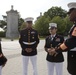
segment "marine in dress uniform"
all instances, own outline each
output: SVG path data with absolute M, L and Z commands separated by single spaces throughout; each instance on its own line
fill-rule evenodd
M 68 63 L 67 69 L 68 67 L 68 72 L 72 75 L 76 75 L 76 2 L 72 2 L 68 4 L 69 9 L 70 8 L 68 13 L 70 21 L 72 21 L 74 24 L 70 30 L 69 33 L 69 38 L 68 38 L 63 42 L 65 43 L 63 43 L 56 48 L 54 49 L 52 49 L 51 54 L 54 55 L 55 53 L 59 53 L 64 51 L 68 51 L 68 60 L 67 58 L 68 62 L 67 65 Z
M 33 18 L 31 17 L 29 17 L 25 19 L 26 25 L 27 25 L 26 29 L 22 30 L 21 29 L 19 42 L 20 44 L 22 49 L 22 53 L 23 65 L 23 75 L 27 75 L 28 64 L 29 60 L 29 58 L 31 62 L 33 67 L 33 75 L 38 75 L 37 70 L 37 48 L 39 41 L 38 32 L 32 28 L 32 24 Z
M 56 68 L 56 75 L 62 75 L 63 68 L 63 64 L 64 58 L 62 53 L 57 54 L 57 56 L 52 56 L 50 53 L 51 49 L 54 48 L 59 44 L 63 43 L 64 39 L 64 37 L 60 35 L 56 34 L 57 28 L 57 24 L 55 23 L 49 23 L 49 29 L 50 35 L 46 37 L 45 44 L 45 49 L 47 53 L 47 58 L 46 56 L 48 70 L 48 75 L 54 75 L 54 68 Z

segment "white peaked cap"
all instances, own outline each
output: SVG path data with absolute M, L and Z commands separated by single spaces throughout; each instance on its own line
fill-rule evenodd
M 69 9 L 74 8 L 76 8 L 76 2 L 70 2 L 72 3 L 68 3 L 68 5 L 67 5 Z
M 25 22 L 29 21 L 33 21 L 35 19 L 32 17 L 27 17 L 26 19 L 25 17 Z
M 49 23 L 49 29 L 53 27 L 57 28 L 57 24 L 55 23 Z

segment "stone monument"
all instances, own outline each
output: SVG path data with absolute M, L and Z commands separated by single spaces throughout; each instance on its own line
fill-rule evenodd
M 11 7 L 11 10 L 6 12 L 7 14 L 7 26 L 6 37 L 11 39 L 12 40 L 15 38 L 19 37 L 18 26 L 18 21 L 19 15 L 16 9 L 15 11 L 13 8 L 13 4 Z

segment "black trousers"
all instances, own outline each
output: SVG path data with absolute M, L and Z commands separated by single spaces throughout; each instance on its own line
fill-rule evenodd
M 76 51 L 68 51 L 67 54 L 67 68 L 68 72 L 72 75 L 76 75 Z

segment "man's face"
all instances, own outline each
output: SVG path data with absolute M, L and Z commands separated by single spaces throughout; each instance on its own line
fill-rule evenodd
M 56 35 L 57 30 L 58 29 L 54 27 L 49 29 L 49 33 L 54 35 L 55 33 Z
M 76 21 L 76 8 L 75 10 L 74 8 L 70 10 L 68 14 L 69 16 L 70 21 L 74 21 L 72 22 Z
M 27 23 L 26 21 L 26 24 L 28 28 L 32 28 L 32 21 L 28 21 Z

